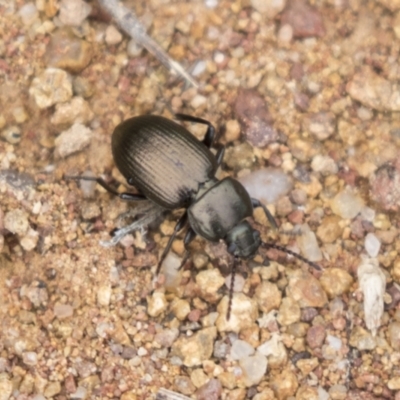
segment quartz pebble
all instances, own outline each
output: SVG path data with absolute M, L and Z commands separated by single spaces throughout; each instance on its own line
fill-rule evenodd
M 59 16 L 60 20 L 64 25 L 73 26 L 78 26 L 82 25 L 83 21 L 88 17 L 91 11 L 91 6 L 83 0 L 61 0 L 60 5 L 60 9 Z
M 97 302 L 99 306 L 109 306 L 111 298 L 112 290 L 110 285 L 109 284 L 105 284 L 100 286 L 97 292 Z
M 366 235 L 364 243 L 365 249 L 370 257 L 372 258 L 377 257 L 381 246 L 381 242 L 380 241 L 375 234 L 370 232 Z
M 249 356 L 245 356 L 239 360 L 239 364 L 243 372 L 243 377 L 242 377 L 244 384 L 248 387 L 252 387 L 250 386 L 257 385 L 261 381 L 267 369 L 267 359 L 263 354 L 258 353 Z
M 245 357 L 253 355 L 255 350 L 254 349 L 251 345 L 246 342 L 242 340 L 236 340 L 232 345 L 230 353 L 230 357 L 234 360 L 239 360 Z
M 266 204 L 271 204 L 277 202 L 282 197 L 289 193 L 292 187 L 292 183 L 291 179 L 283 170 L 274 168 L 263 168 L 265 169 L 260 169 L 249 174 L 240 179 L 240 181 L 244 186 L 252 198 L 256 198 Z
M 21 18 L 22 21 L 25 26 L 29 26 L 38 18 L 39 14 L 37 9 L 34 3 L 32 2 L 28 2 L 30 3 L 27 3 L 19 9 L 18 13 Z
M 346 189 L 337 194 L 331 202 L 331 207 L 333 212 L 343 218 L 347 219 L 351 219 L 357 216 L 361 211 L 364 205 L 362 200 L 352 189 Z
M 51 35 L 49 44 L 46 47 L 45 59 L 48 66 L 57 68 L 68 71 L 75 74 L 80 72 L 85 68 L 86 68 L 92 59 L 93 49 L 92 45 L 89 42 L 79 38 L 74 34 L 71 28 L 64 27 L 56 30 Z M 74 93 L 79 95 L 82 90 L 79 90 L 79 84 L 74 84 Z M 85 82 L 85 78 L 79 76 L 74 79 L 79 83 Z
M 72 86 L 70 77 L 67 72 L 57 68 L 47 68 L 42 74 L 34 78 L 31 84 L 29 91 L 30 95 L 34 97 L 36 103 L 39 108 L 44 109 L 50 107 L 55 104 L 68 101 L 72 96 Z
M 92 131 L 88 128 L 81 124 L 77 123 L 67 130 L 62 132 L 55 140 L 55 152 L 59 157 L 64 158 L 74 153 L 79 151 L 88 146 L 91 140 L 92 136 Z
M 315 233 L 311 230 L 307 224 L 303 224 L 301 227 L 301 232 L 302 234 L 297 237 L 297 242 L 299 246 L 304 257 L 310 261 L 315 262 L 322 260 L 322 253 L 319 247 L 316 237 Z
M 360 288 L 364 296 L 364 315 L 367 328 L 371 330 L 372 334 L 375 335 L 381 323 L 384 307 L 384 297 L 386 286 L 386 279 L 385 275 L 379 266 L 377 259 L 364 257 L 357 270 L 357 274 Z

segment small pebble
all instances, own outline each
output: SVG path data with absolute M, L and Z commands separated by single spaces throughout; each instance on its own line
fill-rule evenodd
M 26 234 L 28 230 L 29 226 L 28 215 L 25 211 L 18 209 L 7 212 L 4 217 L 4 228 L 10 232 L 22 236 Z
M 22 360 L 26 365 L 33 366 L 37 364 L 38 360 L 37 353 L 35 352 L 24 352 L 22 356 Z
M 282 325 L 286 326 L 294 323 L 300 321 L 301 312 L 300 308 L 297 302 L 290 297 L 285 297 L 283 299 L 278 312 L 277 320 L 281 326 Z
M 240 181 L 244 186 L 252 198 L 256 198 L 266 204 L 272 204 L 278 201 L 282 197 L 289 193 L 292 187 L 292 182 L 290 177 L 285 172 L 280 169 L 272 168 L 263 168 L 265 169 L 260 169 L 249 174 L 240 179 Z
M 73 96 L 71 79 L 67 72 L 57 68 L 48 68 L 41 74 L 33 79 L 29 91 L 30 95 L 34 97 L 36 103 L 39 108 L 44 109 L 50 107 L 55 104 L 68 101 Z
M 200 387 L 196 393 L 196 399 L 199 400 L 219 400 L 222 393 L 222 387 L 221 382 L 217 379 L 211 379 L 205 384 L 201 387 Z
M 121 33 L 112 25 L 111 25 L 106 28 L 105 36 L 105 40 L 108 45 L 115 45 L 121 42 L 123 38 Z
M 108 284 L 103 284 L 98 288 L 97 295 L 97 302 L 99 306 L 105 306 L 105 307 L 109 306 L 111 298 L 112 290 L 110 285 Z
M 196 388 L 191 381 L 189 377 L 185 376 L 176 376 L 174 379 L 174 386 L 176 390 L 180 393 L 184 395 L 190 395 L 194 393 L 196 389 Z
M 25 251 L 29 251 L 33 250 L 36 246 L 38 242 L 39 238 L 39 233 L 33 229 L 29 229 L 27 233 L 22 237 L 21 236 L 20 242 L 21 246 Z
M 336 195 L 331 202 L 331 207 L 333 212 L 338 215 L 342 218 L 347 219 L 352 219 L 358 215 L 361 211 L 364 206 L 364 203 L 357 193 L 350 189 L 345 189 Z
M 272 377 L 270 383 L 270 387 L 274 392 L 275 396 L 279 399 L 288 399 L 292 396 L 294 396 L 297 390 L 298 386 L 298 382 L 297 378 L 295 374 L 289 370 L 285 370 L 279 374 Z
M 239 360 L 245 357 L 253 355 L 255 350 L 254 349 L 251 345 L 246 342 L 242 340 L 237 340 L 233 342 L 230 352 L 230 357 L 234 360 Z
M 56 317 L 57 318 L 61 320 L 64 319 L 71 317 L 73 314 L 73 308 L 71 305 L 67 304 L 56 303 L 54 307 L 54 314 Z
M 311 230 L 307 224 L 303 224 L 301 227 L 301 235 L 297 236 L 296 240 L 300 248 L 302 253 L 306 259 L 313 262 L 317 262 L 322 260 L 322 252 L 319 246 L 315 233 Z
M 218 291 L 224 285 L 225 281 L 224 277 L 221 274 L 218 269 L 213 268 L 209 270 L 201 271 L 196 275 L 196 282 L 199 288 L 199 296 L 206 300 L 210 302 L 214 302 L 220 299 L 221 295 Z
M 328 301 L 327 296 L 322 286 L 320 281 L 307 271 L 298 269 L 290 273 L 289 278 L 289 283 L 287 289 L 287 294 L 291 296 L 298 303 L 300 307 L 324 307 Z
M 266 357 L 259 353 L 254 354 L 256 355 L 245 356 L 239 360 L 239 364 L 243 372 L 243 378 L 244 384 L 248 387 L 250 387 L 259 383 L 260 383 L 266 372 L 268 363 Z
M 163 313 L 167 308 L 168 304 L 166 299 L 164 293 L 158 292 L 154 292 L 151 297 L 148 298 L 148 305 L 147 310 L 148 314 L 152 317 L 156 317 Z
M 62 132 L 55 140 L 55 152 L 59 157 L 64 158 L 74 153 L 79 151 L 88 146 L 91 140 L 92 136 L 92 131 L 88 128 L 81 124 L 77 123 L 67 130 Z
M 320 282 L 327 295 L 332 299 L 343 294 L 350 290 L 353 283 L 353 279 L 349 273 L 343 269 L 339 268 L 330 268 L 325 270 L 323 274 L 320 279 Z
M 61 0 L 59 7 L 60 7 L 59 16 L 60 21 L 65 25 L 72 26 L 81 26 L 83 22 L 89 15 L 91 11 L 91 6 L 83 0 Z
M 377 238 L 375 234 L 370 232 L 366 235 L 364 243 L 365 249 L 370 257 L 374 258 L 378 256 L 380 250 L 381 244 L 380 240 Z
M 180 336 L 173 344 L 171 350 L 171 356 L 178 356 L 186 367 L 192 367 L 200 365 L 211 357 L 213 350 L 213 345 L 217 334 L 216 327 L 209 327 L 198 331 L 190 337 Z
M 338 170 L 338 167 L 336 163 L 331 157 L 327 156 L 320 155 L 316 155 L 312 160 L 311 165 L 311 169 L 312 167 L 313 171 L 321 173 L 324 176 L 333 175 L 337 174 Z
M 68 102 L 56 105 L 56 110 L 53 115 L 50 119 L 51 123 L 55 125 L 71 125 L 74 123 L 87 124 L 93 118 L 93 114 L 90 108 L 88 103 L 81 97 L 75 96 Z
M 239 139 L 240 137 L 241 129 L 238 121 L 236 120 L 227 120 L 226 125 L 225 138 L 228 143 Z
M 28 27 L 32 25 L 34 21 L 38 18 L 39 14 L 37 9 L 34 3 L 30 2 L 28 3 L 27 3 L 19 9 L 18 13 L 21 18 L 23 24 Z
M 268 313 L 274 309 L 278 309 L 281 303 L 282 298 L 282 294 L 275 283 L 264 281 L 257 286 L 254 298 L 257 302 L 259 308 L 261 312 Z

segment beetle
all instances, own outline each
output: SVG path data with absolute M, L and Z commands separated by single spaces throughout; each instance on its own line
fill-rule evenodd
M 185 253 L 183 265 L 188 256 L 188 244 L 198 235 L 212 242 L 225 241 L 229 253 L 233 254 L 232 278 L 227 318 L 229 319 L 235 271 L 239 259 L 248 259 L 254 256 L 261 245 L 267 248 L 274 248 L 288 253 L 317 268 L 318 266 L 299 255 L 273 243 L 262 243 L 259 232 L 250 225 L 246 218 L 252 217 L 254 208 L 261 207 L 272 226 L 277 227 L 275 220 L 266 207 L 258 200 L 251 197 L 240 182 L 229 176 L 219 181 L 215 175 L 223 160 L 225 148 L 220 145 L 215 155 L 210 150 L 213 144 L 216 130 L 210 122 L 204 119 L 183 114 L 176 114 L 176 119 L 206 125 L 207 129 L 204 139 L 200 141 L 179 123 L 161 116 L 153 115 L 143 115 L 130 118 L 117 125 L 112 135 L 112 153 L 115 164 L 129 185 L 133 186 L 140 192 L 136 194 L 126 192 L 120 193 L 107 184 L 102 178 L 90 177 L 66 177 L 70 179 L 81 179 L 95 181 L 108 191 L 124 200 L 138 201 L 147 199 L 168 210 L 184 208 L 185 211 L 176 224 L 173 232 L 158 262 L 157 274 L 179 231 L 188 226 L 184 239 Z

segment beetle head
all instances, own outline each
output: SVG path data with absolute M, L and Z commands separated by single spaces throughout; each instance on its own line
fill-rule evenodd
M 261 243 L 260 235 L 258 231 L 252 228 L 250 224 L 246 221 L 243 221 L 237 225 L 229 231 L 225 239 L 228 247 L 228 251 L 232 254 L 237 257 L 243 258 L 247 258 L 251 257 L 255 254 Z

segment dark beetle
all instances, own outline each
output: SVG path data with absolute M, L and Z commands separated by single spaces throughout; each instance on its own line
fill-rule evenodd
M 270 223 L 276 228 L 275 220 L 264 205 L 259 200 L 251 198 L 241 183 L 230 177 L 219 181 L 215 177 L 216 172 L 223 159 L 224 147 L 220 147 L 215 156 L 209 151 L 215 136 L 215 129 L 211 123 L 202 119 L 178 113 L 178 119 L 207 125 L 207 131 L 203 142 L 196 139 L 189 131 L 179 124 L 164 117 L 152 115 L 137 116 L 124 121 L 116 127 L 112 136 L 112 153 L 116 165 L 129 184 L 135 187 L 141 194 L 119 193 L 109 186 L 100 178 L 83 177 L 74 179 L 94 180 L 107 190 L 123 199 L 135 201 L 149 199 L 160 206 L 170 210 L 182 208 L 187 209 L 177 223 L 167 245 L 160 258 L 157 269 L 157 274 L 177 234 L 188 222 L 189 227 L 184 238 L 185 249 L 197 234 L 210 241 L 216 242 L 222 239 L 226 242 L 229 251 L 235 258 L 234 268 L 239 258 L 248 258 L 254 256 L 261 243 L 260 234 L 245 219 L 253 215 L 253 207 L 262 207 Z M 265 247 L 274 248 L 285 251 L 307 262 L 304 258 L 275 244 L 263 243 Z

